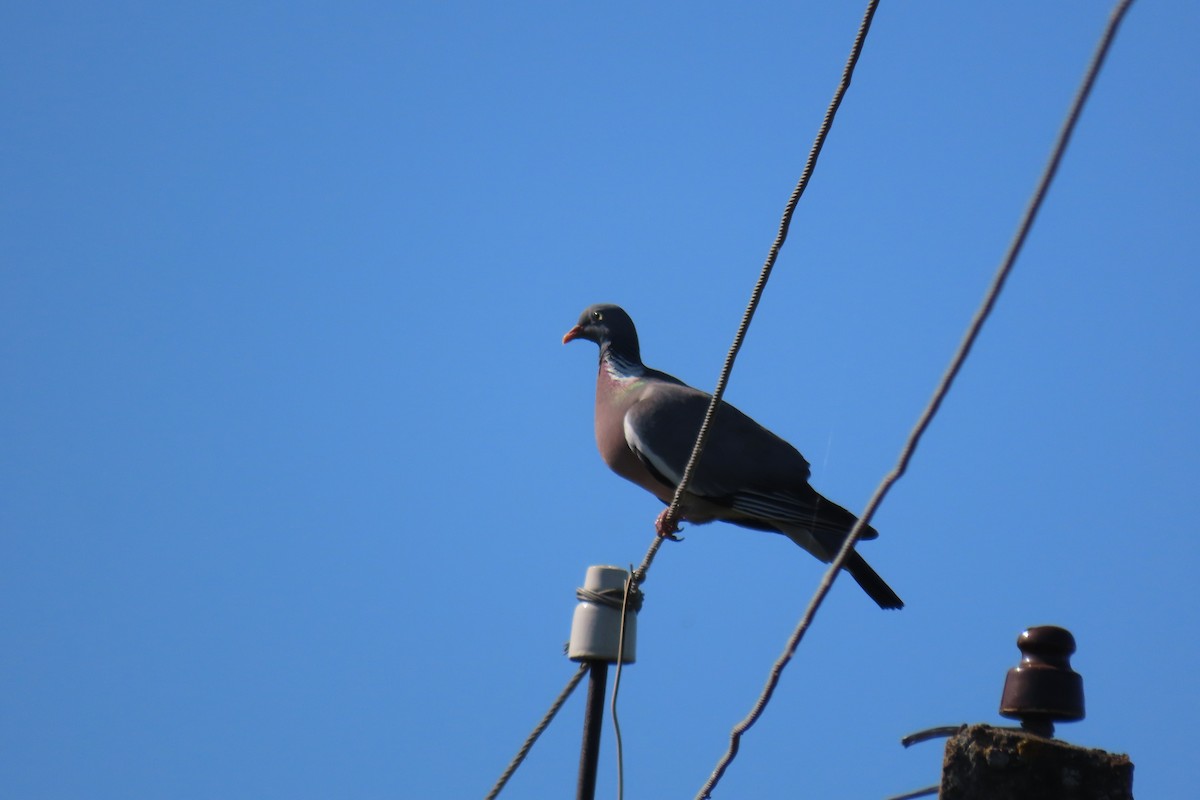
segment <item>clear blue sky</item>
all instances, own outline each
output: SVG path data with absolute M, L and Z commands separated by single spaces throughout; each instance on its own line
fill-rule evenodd
M 586 566 L 639 562 L 650 542 L 657 501 L 607 472 L 592 443 L 593 346 L 559 342 L 586 304 L 618 301 L 639 321 L 646 362 L 709 390 L 848 52 L 864 3 L 633 3 L 591 7 L 553 3 L 38 3 L 8 3 L 0 13 L 0 327 L 0 784 L 12 799 L 482 797 L 574 668 L 560 651 Z M 1200 7 L 1190 0 L 1142 1 L 1132 10 L 1005 296 L 911 467 L 875 518 L 882 537 L 861 550 L 909 604 L 887 614 L 841 579 L 717 796 L 879 798 L 937 781 L 941 744 L 901 750 L 899 736 L 933 724 L 992 720 L 1021 629 L 1052 622 L 1076 633 L 1089 717 L 1060 731 L 1069 741 L 1131 754 L 1139 797 L 1183 797 L 1195 792 L 1192 722 L 1200 711 L 1195 501 L 1200 447 L 1200 161 Z M 950 357 L 1010 238 L 1110 8 L 1108 2 L 885 3 L 732 379 L 728 398 L 806 453 L 819 491 L 858 511 L 887 471 Z M 693 529 L 660 553 L 647 583 L 637 664 L 625 671 L 621 699 L 628 798 L 692 797 L 709 773 L 819 581 L 822 566 L 783 538 L 717 524 Z M 574 791 L 582 692 L 548 731 L 504 796 L 567 797 Z M 615 797 L 614 743 L 606 726 L 599 793 Z

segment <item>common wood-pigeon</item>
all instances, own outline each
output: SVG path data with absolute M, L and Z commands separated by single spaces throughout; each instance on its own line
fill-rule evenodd
M 599 368 L 596 387 L 595 438 L 603 459 L 614 472 L 651 492 L 665 504 L 671 503 L 712 396 L 642 363 L 636 329 L 629 315 L 617 305 L 599 304 L 585 308 L 576 325 L 563 336 L 563 344 L 581 338 L 599 344 Z M 817 493 L 809 484 L 810 465 L 796 449 L 729 404 L 720 403 L 708 441 L 681 504 L 682 519 L 697 524 L 720 520 L 753 529 L 782 533 L 823 562 L 831 562 L 857 518 L 853 514 Z M 902 608 L 903 602 L 857 552 L 851 552 L 844 568 L 881 608 Z M 664 512 L 655 525 L 662 536 L 674 533 L 663 526 Z M 879 534 L 868 525 L 860 539 L 875 539 Z

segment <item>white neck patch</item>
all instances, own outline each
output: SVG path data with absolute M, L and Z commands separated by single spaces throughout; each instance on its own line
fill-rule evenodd
M 602 360 L 602 365 L 610 377 L 619 380 L 628 380 L 642 377 L 645 373 L 645 367 L 620 355 L 608 349 Z

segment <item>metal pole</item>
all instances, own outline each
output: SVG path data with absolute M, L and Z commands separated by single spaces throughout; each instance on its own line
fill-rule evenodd
M 577 793 L 577 800 L 594 800 L 596 783 L 608 665 L 607 661 L 591 660 L 589 664 L 589 686 L 584 721 L 584 728 Z

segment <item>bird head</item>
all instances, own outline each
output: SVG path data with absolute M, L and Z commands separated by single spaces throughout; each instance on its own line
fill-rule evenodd
M 640 357 L 637 333 L 633 321 L 623 309 L 613 304 L 595 304 L 584 310 L 580 316 L 576 325 L 567 332 L 562 339 L 564 344 L 577 339 L 592 341 L 600 346 L 601 350 L 610 349 L 635 359 Z

